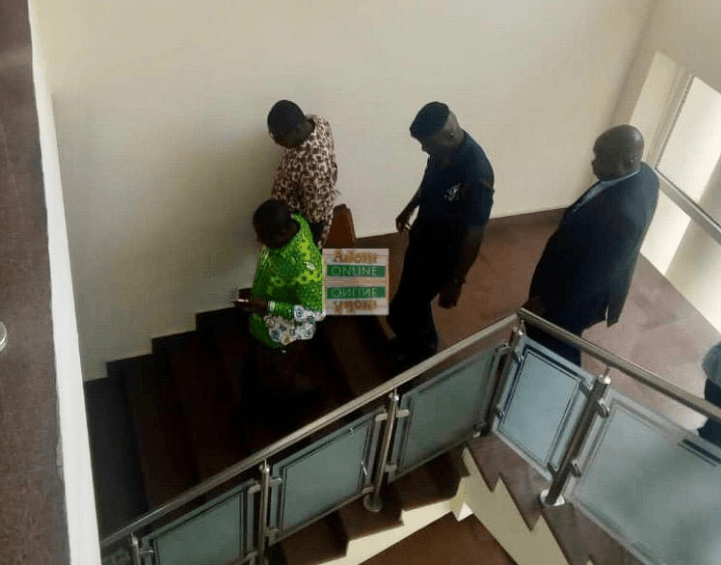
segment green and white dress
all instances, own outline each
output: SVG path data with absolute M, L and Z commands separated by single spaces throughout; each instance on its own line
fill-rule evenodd
M 324 318 L 322 257 L 314 242 L 308 223 L 302 216 L 294 213 L 293 218 L 299 223 L 300 229 L 290 242 L 278 249 L 263 248 L 259 258 L 251 294 L 252 296 L 265 298 L 268 302 L 268 314 L 252 314 L 250 318 L 251 333 L 261 342 L 271 347 L 282 348 L 297 340 L 309 340 L 315 335 L 316 323 Z

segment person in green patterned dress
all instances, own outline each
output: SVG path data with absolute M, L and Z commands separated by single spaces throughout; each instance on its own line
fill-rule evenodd
M 252 288 L 239 292 L 239 298 L 248 302 L 236 302 L 240 309 L 250 313 L 250 331 L 263 344 L 272 348 L 284 348 L 295 341 L 311 339 L 315 335 L 316 323 L 324 318 L 322 257 L 315 244 L 307 221 L 300 215 L 291 213 L 284 203 L 272 199 L 263 203 L 255 212 L 253 222 L 258 239 L 264 246 L 261 251 Z
M 253 223 L 259 242 L 263 244 L 252 288 L 239 290 L 238 309 L 249 315 L 250 332 L 257 339 L 255 348 L 258 377 L 257 381 L 249 384 L 249 395 L 244 394 L 251 411 L 261 408 L 257 401 L 267 400 L 273 407 L 284 406 L 288 411 L 298 404 L 298 399 L 308 400 L 308 393 L 317 392 L 319 388 L 307 374 L 310 362 L 307 342 L 315 335 L 317 323 L 324 318 L 322 259 L 306 219 L 299 214 L 292 214 L 285 203 L 272 199 L 263 203 L 254 214 Z

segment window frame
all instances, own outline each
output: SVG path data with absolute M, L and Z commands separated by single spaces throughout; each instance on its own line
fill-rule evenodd
M 686 214 L 721 246 L 721 224 L 708 213 L 680 187 L 679 187 L 659 170 L 659 165 L 688 96 L 694 79 L 704 80 L 700 77 L 683 69 L 677 74 L 664 117 L 657 130 L 647 156 L 647 161 L 659 178 L 661 191 L 667 196 Z

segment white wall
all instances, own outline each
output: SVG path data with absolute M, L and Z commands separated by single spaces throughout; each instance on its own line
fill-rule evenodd
M 676 187 L 681 187 L 689 197 L 698 202 L 708 188 L 712 176 L 721 156 L 721 95 L 698 78 L 693 78 L 680 112 L 677 117 L 671 134 L 657 167 Z
M 150 337 L 192 328 L 195 312 L 227 306 L 232 288 L 249 283 L 254 269 L 255 247 L 249 219 L 254 209 L 267 195 L 279 153 L 266 134 L 265 116 L 276 99 L 293 98 L 307 111 L 326 115 L 334 128 L 340 172 L 338 188 L 353 211 L 359 236 L 392 231 L 394 217 L 416 188 L 425 160 L 407 128 L 419 106 L 432 99 L 445 100 L 487 151 L 497 172 L 495 216 L 562 207 L 571 202 L 590 181 L 589 163 L 593 139 L 608 126 L 653 0 L 521 0 L 509 3 L 468 0 L 390 0 L 219 2 L 144 0 L 105 3 L 86 0 L 37 0 L 43 37 L 46 43 L 63 175 L 85 378 L 104 376 L 103 361 L 148 352 Z
M 29 10 L 32 38 L 34 78 L 47 214 L 48 245 L 51 281 L 51 302 L 60 434 L 58 450 L 63 472 L 71 565 L 94 565 L 100 563 L 100 556 L 89 445 L 83 393 L 83 386 L 69 253 L 55 129 L 41 40 L 37 33 L 37 22 L 34 11 L 34 2 L 29 2 Z
M 721 332 L 721 301 L 719 301 L 719 289 L 721 285 L 721 246 L 696 223 L 691 221 L 678 247 L 666 274 L 668 279 L 704 316 L 717 330 Z M 701 207 L 714 218 L 721 218 L 721 162 L 719 162 L 710 177 L 707 188 L 703 192 L 699 201 Z
M 644 160 L 653 164 L 660 154 L 668 131 L 667 124 L 673 114 L 683 94 L 688 77 L 687 72 L 674 61 L 660 52 L 656 52 L 646 74 L 642 89 L 638 95 L 631 117 L 626 120 L 637 127 L 643 134 L 646 142 Z M 689 217 L 676 206 L 664 193 L 660 191 L 657 209 L 642 246 L 642 254 L 664 275 L 673 259 L 690 221 Z M 664 179 L 660 177 L 660 182 L 665 183 Z M 626 103 L 622 97 L 621 104 Z
M 654 104 L 662 104 L 661 90 L 644 88 L 655 73 L 652 62 L 659 52 L 664 55 L 668 74 L 683 72 L 696 75 L 716 91 L 721 91 L 721 57 L 718 49 L 721 24 L 721 3 L 715 0 L 659 0 L 631 70 L 627 84 L 620 99 L 615 120 L 651 125 L 663 119 L 662 112 L 653 117 Z M 642 251 L 669 280 L 717 329 L 721 330 L 721 305 L 718 300 L 718 287 L 721 280 L 721 248 L 700 229 L 669 199 L 662 194 L 657 212 Z M 721 214 L 721 174 L 717 168 L 709 182 L 700 182 L 696 188 L 702 190 L 701 205 L 712 214 Z M 657 78 L 656 82 L 660 85 L 664 82 Z
M 618 106 L 615 121 L 629 120 L 640 93 L 655 53 L 660 51 L 673 61 L 701 79 L 717 91 L 721 91 L 721 57 L 719 57 L 719 29 L 721 29 L 721 3 L 714 0 L 659 0 L 648 24 L 647 30 L 641 43 Z

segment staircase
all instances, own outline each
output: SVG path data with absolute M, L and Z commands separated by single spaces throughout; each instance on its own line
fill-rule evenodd
M 247 383 L 256 378 L 247 320 L 231 308 L 197 315 L 195 331 L 154 339 L 151 354 L 108 363 L 108 379 L 86 383 L 86 399 L 101 538 L 272 442 L 384 382 L 391 376 L 384 350 L 389 331 L 383 320 L 373 317 L 330 317 L 320 325 L 318 334 L 312 342 L 313 380 L 328 392 L 326 403 L 290 417 L 283 413 L 273 413 L 249 425 L 240 409 Z M 639 562 L 573 506 L 542 510 L 536 499 L 546 482 L 532 467 L 492 434 L 443 455 L 383 488 L 384 509 L 376 515 L 365 510 L 360 499 L 304 528 L 270 548 L 271 565 L 308 565 L 324 563 L 355 565 L 376 554 L 368 549 L 368 540 L 380 538 L 392 544 L 453 510 L 460 517 L 466 500 L 479 519 L 520 565 L 550 565 L 552 561 L 533 561 L 535 537 L 546 532 L 563 564 L 635 564 Z M 520 524 L 519 536 L 529 535 L 531 561 L 514 549 L 518 542 L 494 526 L 495 515 L 486 516 L 469 493 L 480 485 L 494 496 L 507 489 Z
M 195 331 L 153 339 L 151 354 L 107 363 L 108 378 L 85 383 L 86 408 L 91 445 L 98 520 L 102 538 L 202 481 L 387 379 L 389 375 L 382 348 L 377 342 L 381 335 L 374 319 L 330 318 L 321 324 L 318 336 L 310 342 L 312 363 L 310 377 L 328 393 L 324 404 L 310 407 L 291 417 L 285 412 L 266 414 L 266 418 L 249 422 L 240 409 L 244 390 L 257 379 L 247 318 L 231 308 L 197 314 Z M 356 243 L 351 211 L 343 204 L 336 206 L 328 241 L 329 247 L 351 247 Z
M 307 408 L 291 416 L 283 412 L 268 414 L 260 420 L 248 422 L 240 410 L 243 391 L 251 380 L 256 378 L 247 319 L 231 308 L 197 315 L 195 331 L 154 339 L 152 354 L 108 363 L 108 378 L 86 383 L 86 401 L 96 484 L 96 499 L 101 536 L 105 536 L 139 516 L 302 426 L 384 382 L 390 375 L 375 318 L 335 317 L 324 321 L 316 338 L 310 342 L 312 363 L 310 378 L 327 393 L 324 404 Z
M 281 414 L 274 414 L 259 426 L 238 433 L 244 422 L 236 409 L 243 393 L 242 380 L 254 377 L 248 354 L 251 338 L 247 331 L 247 321 L 233 309 L 198 314 L 196 331 L 153 340 L 153 354 L 109 363 L 109 379 L 86 383 L 86 388 L 101 535 L 108 534 L 187 489 L 313 419 L 380 384 L 390 376 L 383 349 L 386 331 L 374 317 L 329 317 L 314 342 L 317 349 L 314 377 L 330 390 L 328 403 L 296 421 L 284 421 Z M 571 505 L 550 509 L 539 506 L 538 495 L 548 482 L 499 438 L 491 434 L 450 451 L 383 488 L 383 509 L 378 515 L 366 511 L 360 499 L 321 519 L 269 548 L 271 565 L 358 564 L 354 556 L 367 554 L 366 538 L 386 532 L 388 539 L 397 541 L 448 513 L 453 507 L 473 498 L 467 491 L 476 473 L 490 492 L 497 491 L 500 482 L 508 492 L 533 547 L 535 534 L 548 531 L 546 543 L 557 544 L 561 565 L 634 565 L 641 563 Z M 494 516 L 486 517 L 468 502 L 479 519 L 520 565 L 531 565 L 513 550 L 519 534 L 506 541 L 507 532 L 493 530 Z M 418 519 L 413 512 L 427 513 Z
M 302 414 L 302 419 L 289 420 L 275 413 L 248 429 L 239 410 L 245 381 L 256 377 L 249 352 L 252 338 L 247 331 L 247 319 L 231 308 L 197 315 L 195 331 L 154 339 L 152 354 L 108 363 L 108 379 L 86 382 L 86 395 L 96 487 L 96 500 L 101 536 L 106 536 L 140 516 L 299 427 L 384 382 L 390 375 L 384 349 L 385 331 L 375 317 L 332 317 L 323 322 L 314 343 L 314 380 L 329 391 L 327 402 L 316 410 Z M 270 556 L 274 565 L 311 565 L 344 557 L 351 541 L 403 525 L 401 514 L 452 499 L 465 472 L 459 449 L 445 454 L 387 486 L 382 493 L 384 509 L 376 515 L 364 509 L 361 498 L 272 546 Z

